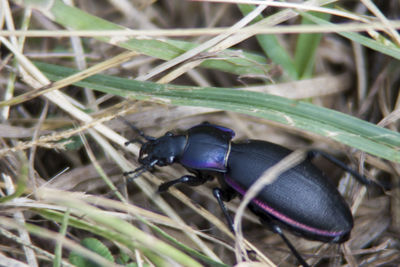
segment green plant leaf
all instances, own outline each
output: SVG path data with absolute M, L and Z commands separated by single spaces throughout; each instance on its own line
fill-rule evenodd
M 95 238 L 86 238 L 81 241 L 81 245 L 98 254 L 110 261 L 114 263 L 114 258 L 109 250 L 102 242 Z M 71 263 L 79 267 L 98 267 L 100 266 L 96 263 L 84 257 L 76 251 L 72 251 L 69 256 L 69 259 Z

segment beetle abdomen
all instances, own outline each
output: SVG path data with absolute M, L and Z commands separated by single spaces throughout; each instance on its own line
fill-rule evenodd
M 306 160 L 295 167 L 280 175 L 278 179 L 264 188 L 252 202 L 253 210 L 260 217 L 266 216 L 286 225 L 299 234 L 307 238 L 327 242 L 342 242 L 346 241 L 353 226 L 353 221 L 351 213 L 347 204 L 336 188 L 331 184 L 323 173 L 308 160 Z M 250 140 L 244 143 L 232 144 L 228 162 L 228 173 L 225 177 L 225 182 L 236 191 L 243 195 L 246 191 L 262 174 L 266 170 L 278 162 L 292 151 L 274 144 L 263 141 Z

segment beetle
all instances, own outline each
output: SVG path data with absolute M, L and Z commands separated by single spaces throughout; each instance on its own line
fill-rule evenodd
M 208 123 L 203 123 L 193 127 L 181 134 L 175 134 L 168 132 L 163 136 L 157 138 L 145 135 L 142 131 L 131 125 L 146 142 L 137 139 L 131 140 L 126 143 L 141 142 L 141 147 L 138 159 L 141 166 L 130 172 L 123 173 L 133 179 L 145 172 L 152 170 L 154 166 L 166 166 L 178 162 L 191 173 L 159 185 L 158 192 L 167 191 L 169 187 L 179 184 L 185 184 L 191 186 L 198 186 L 217 177 L 220 187 L 213 189 L 213 195 L 217 200 L 228 222 L 229 227 L 233 232 L 233 223 L 224 202 L 229 201 L 236 196 L 244 195 L 247 189 L 269 168 L 291 153 L 292 151 L 279 145 L 265 141 L 257 140 L 248 140 L 241 142 L 232 142 L 235 135 L 234 131 L 225 127 Z M 344 163 L 321 151 L 310 151 L 309 156 L 303 162 L 279 175 L 275 181 L 263 188 L 248 206 L 253 213 L 259 217 L 262 222 L 270 227 L 272 231 L 280 235 L 294 255 L 303 266 L 309 266 L 282 232 L 281 227 L 307 239 L 332 243 L 342 243 L 348 240 L 353 226 L 353 219 L 349 206 L 334 185 L 330 183 L 325 174 L 310 161 L 317 152 L 350 173 L 362 183 L 367 185 L 372 182 L 357 172 L 347 167 Z

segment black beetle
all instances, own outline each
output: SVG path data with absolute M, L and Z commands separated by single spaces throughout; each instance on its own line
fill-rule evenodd
M 237 195 L 244 195 L 247 189 L 260 177 L 263 172 L 291 153 L 291 150 L 269 142 L 257 140 L 249 140 L 238 143 L 232 141 L 235 135 L 234 131 L 228 128 L 208 123 L 204 123 L 191 128 L 184 134 L 175 135 L 170 132 L 159 138 L 148 136 L 136 128 L 132 126 L 147 142 L 142 142 L 137 139 L 127 142 L 138 142 L 142 144 L 138 161 L 142 165 L 134 171 L 126 173 L 132 179 L 151 169 L 156 165 L 161 166 L 170 165 L 177 162 L 194 175 L 185 175 L 180 178 L 161 184 L 158 191 L 163 192 L 173 185 L 181 183 L 191 186 L 198 186 L 217 177 L 221 186 L 212 190 L 228 221 L 229 227 L 233 230 L 232 220 L 223 202 L 228 201 Z M 272 230 L 280 235 L 298 260 L 304 266 L 309 266 L 281 231 L 280 225 L 294 233 L 311 240 L 335 243 L 342 243 L 348 240 L 353 226 L 353 219 L 349 206 L 337 190 L 335 186 L 331 184 L 323 173 L 311 161 L 311 156 L 303 162 L 281 174 L 272 184 L 266 186 L 249 205 L 250 210 L 258 216 L 262 222 L 270 226 Z M 371 182 L 328 154 L 318 151 L 322 155 L 349 172 L 365 185 Z M 310 155 L 316 154 L 314 150 Z

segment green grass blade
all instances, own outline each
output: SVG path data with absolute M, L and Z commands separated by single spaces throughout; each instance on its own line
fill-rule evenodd
M 259 44 L 262 49 L 267 56 L 275 63 L 281 66 L 286 73 L 294 80 L 298 80 L 298 73 L 295 65 L 291 57 L 284 47 L 279 43 L 278 39 L 275 35 L 269 34 L 260 34 L 256 36 L 256 37 Z M 237 5 L 242 13 L 242 14 L 246 15 L 256 8 L 250 5 Z M 260 21 L 264 18 L 260 15 L 253 20 L 256 22 Z
M 316 52 L 322 37 L 322 34 L 300 34 L 298 37 L 296 46 L 294 63 L 298 74 L 301 79 L 304 79 L 312 77 Z M 309 12 L 316 15 L 313 16 L 322 18 L 327 21 L 331 16 L 328 14 L 323 14 L 321 13 Z M 313 23 L 306 17 L 302 17 L 302 24 L 309 24 Z
M 53 2 L 50 9 L 47 5 L 36 5 L 37 9 L 48 15 L 48 17 L 64 27 L 73 30 L 91 30 L 95 31 L 116 30 L 125 30 L 126 28 L 103 19 L 87 13 L 78 8 L 67 5 L 58 0 Z M 198 45 L 193 43 L 168 39 L 161 40 L 160 38 L 153 39 L 145 38 L 131 38 L 124 41 L 122 37 L 118 42 L 115 37 L 112 41 L 111 37 L 95 37 L 95 39 L 128 49 L 146 55 L 164 60 L 170 60 L 191 49 Z M 204 67 L 219 70 L 239 75 L 258 74 L 265 74 L 267 66 L 267 61 L 265 57 L 254 53 L 243 52 L 239 50 L 227 50 L 227 53 L 221 54 L 221 59 L 207 59 L 200 65 Z M 32 0 L 26 1 L 25 5 L 28 5 Z
M 88 231 L 108 239 L 112 241 L 121 243 L 132 251 L 139 249 L 146 254 L 149 252 L 169 256 L 185 266 L 200 266 L 196 261 L 172 246 L 154 237 L 150 234 L 142 231 L 131 224 L 121 219 L 107 215 L 103 212 L 84 205 L 75 206 L 76 209 L 84 209 L 95 223 L 90 223 L 85 220 L 82 220 L 71 217 L 69 222 L 69 226 Z M 44 217 L 56 221 L 61 221 L 63 214 L 59 212 L 45 209 L 35 209 L 35 211 Z M 224 266 L 221 264 L 215 263 L 215 266 Z M 73 205 L 77 203 L 67 203 Z M 148 241 L 152 239 L 152 243 Z
M 128 98 L 157 102 L 165 104 L 207 107 L 232 111 L 259 117 L 322 135 L 342 143 L 369 153 L 373 155 L 400 163 L 400 153 L 397 149 L 400 145 L 400 134 L 348 115 L 301 101 L 297 101 L 262 93 L 223 88 L 166 85 L 149 82 L 143 82 L 122 78 L 104 75 L 96 75 L 76 83 L 79 86 L 91 88 L 95 90 Z M 77 72 L 73 69 L 42 63 L 37 63 L 38 67 L 53 81 L 64 78 Z
M 348 39 L 367 47 L 374 50 L 392 57 L 396 59 L 400 60 L 400 48 L 395 46 L 394 44 L 387 39 L 383 39 L 381 35 L 382 41 L 378 41 L 368 37 L 362 35 L 358 33 L 350 32 L 336 32 L 340 35 Z M 333 25 L 333 24 L 325 20 L 312 15 L 307 13 L 303 13 L 302 16 L 303 16 L 317 24 L 322 25 Z

